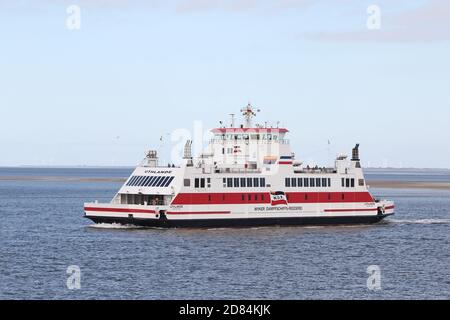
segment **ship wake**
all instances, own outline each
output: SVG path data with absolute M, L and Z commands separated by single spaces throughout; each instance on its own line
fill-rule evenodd
M 95 224 L 87 226 L 90 228 L 97 229 L 141 229 L 144 227 L 128 224 L 110 223 L 98 223 L 100 224 Z
M 435 218 L 437 219 L 391 219 L 388 221 L 389 223 L 400 224 L 448 224 L 450 223 L 450 219 L 439 219 Z

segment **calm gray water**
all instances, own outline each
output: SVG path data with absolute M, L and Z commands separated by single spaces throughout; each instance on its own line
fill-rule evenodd
M 258 299 L 439 299 L 450 298 L 450 191 L 431 190 L 372 189 L 373 195 L 396 200 L 397 215 L 378 225 L 351 227 L 315 227 L 194 230 L 167 230 L 141 229 L 112 226 L 94 227 L 91 222 L 83 218 L 83 203 L 91 200 L 109 201 L 121 184 L 114 182 L 0 180 L 0 299 Z M 127 177 L 130 169 L 12 169 L 0 168 L 0 176 Z M 368 265 L 378 265 L 381 269 L 381 291 L 371 291 L 366 287 Z M 67 290 L 67 268 L 71 265 L 78 265 L 81 270 L 81 290 Z M 448 179 L 448 172 L 426 175 L 421 172 L 420 177 L 426 181 L 440 181 Z M 384 172 L 370 172 L 370 178 L 384 180 Z M 401 179 L 402 174 L 386 173 Z

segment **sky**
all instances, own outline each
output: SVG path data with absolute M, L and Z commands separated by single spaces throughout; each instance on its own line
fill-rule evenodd
M 137 164 L 149 149 L 159 150 L 164 161 L 175 143 L 172 133 L 187 130 L 196 139 L 195 129 L 206 131 L 229 121 L 229 113 L 236 113 L 249 102 L 260 110 L 256 122 L 274 124 L 278 121 L 290 130 L 289 139 L 298 159 L 321 165 L 330 165 L 335 154 L 350 153 L 355 143 L 359 143 L 363 166 L 385 167 L 450 168 L 450 2 L 445 0 L 228 0 L 166 0 L 142 1 L 98 0 L 32 0 L 10 1 L 0 0 L 0 166 L 132 166 Z M 79 8 L 79 20 L 72 10 L 71 4 Z

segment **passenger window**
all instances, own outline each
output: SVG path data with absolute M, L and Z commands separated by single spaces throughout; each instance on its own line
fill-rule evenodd
M 291 181 L 292 188 L 293 187 L 297 187 L 297 179 L 296 178 L 292 178 Z
M 133 186 L 137 186 L 139 183 L 141 177 L 139 176 L 138 175 L 130 185 Z
M 142 183 L 142 186 L 145 186 L 148 181 L 149 181 L 151 177 L 146 177 Z
M 158 187 L 162 186 L 170 177 L 164 177 L 154 186 Z
M 170 177 L 167 181 L 163 186 L 164 187 L 168 187 L 170 184 L 175 178 L 176 177 Z
M 146 177 L 145 176 L 141 178 L 139 182 L 138 186 L 142 186 L 146 179 Z
M 139 176 L 139 179 L 135 182 L 134 186 L 140 186 L 141 181 L 146 177 Z
M 130 178 L 128 182 L 127 181 L 127 186 L 130 186 L 136 178 L 134 175 L 132 178 L 131 176 L 131 180 Z
M 137 180 L 133 183 L 133 186 L 139 186 L 140 184 L 140 182 L 142 178 L 140 175 Z
M 160 181 L 163 177 L 158 177 L 152 182 L 151 187 L 155 187 Z
M 148 181 L 149 181 L 151 177 L 147 177 L 141 182 L 141 186 L 145 186 Z
M 154 179 L 156 178 L 154 176 L 150 178 L 149 181 L 147 181 L 145 185 L 146 187 L 151 185 L 152 184 Z

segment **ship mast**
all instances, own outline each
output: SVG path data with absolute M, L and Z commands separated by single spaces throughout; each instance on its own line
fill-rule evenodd
M 245 108 L 241 109 L 241 111 L 245 119 L 245 124 L 246 128 L 251 128 L 252 126 L 252 119 L 255 115 L 256 117 L 256 112 L 260 112 L 260 110 L 258 109 L 254 110 L 250 103 Z

